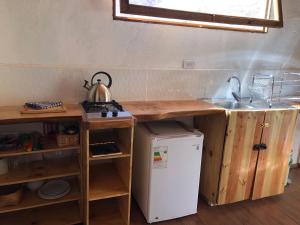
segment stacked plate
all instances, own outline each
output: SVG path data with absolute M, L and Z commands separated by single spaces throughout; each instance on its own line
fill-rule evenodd
M 52 180 L 54 181 L 50 181 L 45 184 L 39 189 L 38 194 L 40 198 L 48 200 L 58 199 L 63 197 L 69 193 L 71 189 L 71 188 L 70 184 L 66 181 L 62 180 Z

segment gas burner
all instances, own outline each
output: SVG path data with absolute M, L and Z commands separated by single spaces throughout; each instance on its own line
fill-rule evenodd
M 91 102 L 85 101 L 81 103 L 81 104 L 87 115 L 89 119 L 106 118 L 120 118 L 131 117 L 131 114 L 128 112 L 123 110 L 123 108 L 120 104 L 115 101 L 107 102 Z

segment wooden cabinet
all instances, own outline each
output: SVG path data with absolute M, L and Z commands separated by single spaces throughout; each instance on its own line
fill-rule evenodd
M 288 166 L 288 160 L 292 147 L 295 127 L 298 111 L 296 110 L 282 110 L 278 111 L 267 111 L 265 115 L 265 125 L 262 134 L 261 143 L 266 145 L 267 148 L 259 151 L 255 180 L 253 187 L 252 199 L 257 199 L 283 193 Z
M 284 192 L 284 183 L 287 173 L 289 153 L 291 152 L 291 148 L 298 110 L 288 109 L 286 110 L 250 111 L 232 111 L 222 114 L 209 115 L 205 117 L 199 117 L 195 119 L 195 126 L 204 133 L 205 137 L 204 142 L 204 148 L 200 186 L 200 192 L 208 201 L 212 205 L 219 205 L 237 202 L 248 199 L 256 199 L 279 194 Z
M 120 225 L 130 225 L 131 189 L 132 152 L 134 122 L 132 118 L 111 121 L 105 120 L 94 122 L 86 122 L 82 130 L 83 136 L 83 147 L 84 151 L 82 164 L 83 166 L 83 180 L 84 178 L 83 199 L 84 210 L 83 220 L 85 225 L 103 224 Z M 111 154 L 93 157 L 92 150 L 93 146 L 103 143 L 113 141 L 121 152 L 115 155 Z
M 218 198 L 218 204 L 222 204 L 235 202 L 251 198 L 252 189 L 255 173 L 258 151 L 253 151 L 253 146 L 260 143 L 261 135 L 263 129 L 261 125 L 264 121 L 264 112 L 258 111 L 259 112 L 248 111 L 232 111 L 230 114 L 226 134 L 223 157 L 221 168 L 219 189 Z

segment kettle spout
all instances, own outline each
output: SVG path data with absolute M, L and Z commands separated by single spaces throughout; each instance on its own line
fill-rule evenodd
M 87 80 L 83 81 L 85 82 L 83 86 L 85 88 L 88 90 L 92 89 L 91 88 L 91 86 L 90 86 L 88 81 Z

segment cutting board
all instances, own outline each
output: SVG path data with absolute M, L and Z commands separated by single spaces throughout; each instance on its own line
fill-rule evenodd
M 65 110 L 67 110 L 65 106 L 62 106 L 56 107 L 45 109 L 32 109 L 25 106 L 20 110 L 21 114 L 35 114 L 52 113 L 62 113 L 67 111 Z

